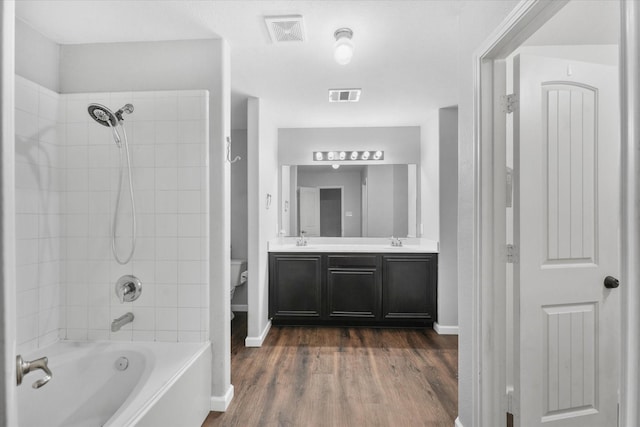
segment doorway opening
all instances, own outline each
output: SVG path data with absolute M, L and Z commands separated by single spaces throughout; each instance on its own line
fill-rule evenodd
M 336 188 L 320 188 L 320 236 L 325 237 L 343 237 L 342 218 L 342 188 L 338 187 Z

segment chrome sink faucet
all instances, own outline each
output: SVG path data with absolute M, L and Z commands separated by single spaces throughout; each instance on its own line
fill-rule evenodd
M 44 377 L 34 382 L 31 386 L 35 389 L 42 387 L 50 381 L 52 377 L 52 373 L 48 366 L 48 358 L 44 357 L 31 361 L 27 361 L 23 360 L 22 356 L 18 355 L 16 358 L 16 363 L 17 385 L 21 385 L 23 377 L 34 370 L 38 369 L 44 371 L 45 375 Z
M 305 231 L 301 231 L 300 233 L 300 237 L 296 240 L 296 246 L 307 246 L 308 241 L 307 241 L 305 236 L 306 232 Z
M 402 247 L 403 245 L 402 240 L 399 238 L 397 238 L 393 236 L 391 238 L 391 246 L 396 247 Z
M 112 332 L 116 332 L 120 330 L 123 326 L 134 321 L 134 314 L 130 312 L 129 312 L 118 318 L 113 320 L 111 326 L 111 330 Z

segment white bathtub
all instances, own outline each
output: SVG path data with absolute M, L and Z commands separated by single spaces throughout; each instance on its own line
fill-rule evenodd
M 200 426 L 208 414 L 210 405 L 211 363 L 210 343 L 193 343 L 83 342 L 62 341 L 23 356 L 28 361 L 47 355 L 53 376 L 49 383 L 37 390 L 31 387 L 32 383 L 44 375 L 40 370 L 25 376 L 18 390 L 19 427 L 63 426 L 67 427 L 184 426 Z M 118 369 L 118 359 L 125 357 L 129 364 L 125 370 Z

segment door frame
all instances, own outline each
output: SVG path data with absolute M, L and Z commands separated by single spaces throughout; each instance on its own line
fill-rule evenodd
M 505 425 L 505 414 L 510 405 L 506 390 L 506 376 L 503 368 L 507 361 L 506 334 L 506 290 L 505 203 L 506 191 L 504 113 L 501 112 L 500 97 L 505 94 L 506 70 L 504 59 L 570 1 L 525 0 L 519 3 L 505 20 L 474 54 L 473 193 L 473 283 L 472 310 L 473 328 L 470 332 L 472 339 L 472 403 L 473 425 L 489 427 Z M 620 391 L 620 426 L 640 426 L 640 367 L 637 363 L 640 357 L 640 265 L 637 261 L 640 257 L 640 204 L 640 157 L 636 153 L 636 144 L 640 145 L 640 5 L 632 0 L 620 0 L 620 55 L 619 60 L 621 120 L 621 299 L 623 303 L 621 312 Z
M 16 378 L 16 286 L 15 235 L 15 180 L 14 176 L 15 154 L 14 96 L 15 86 L 15 2 L 11 0 L 0 4 L 0 110 L 0 204 L 2 208 L 0 212 L 0 408 L 0 425 L 17 425 L 17 401 Z

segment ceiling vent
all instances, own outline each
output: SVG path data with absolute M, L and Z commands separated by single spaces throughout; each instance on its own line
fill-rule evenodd
M 361 93 L 361 89 L 329 89 L 329 102 L 358 102 L 360 98 Z
M 288 16 L 275 16 L 265 17 L 265 22 L 273 43 L 292 42 L 304 42 L 305 38 L 303 21 L 303 17 L 300 15 L 290 15 Z

